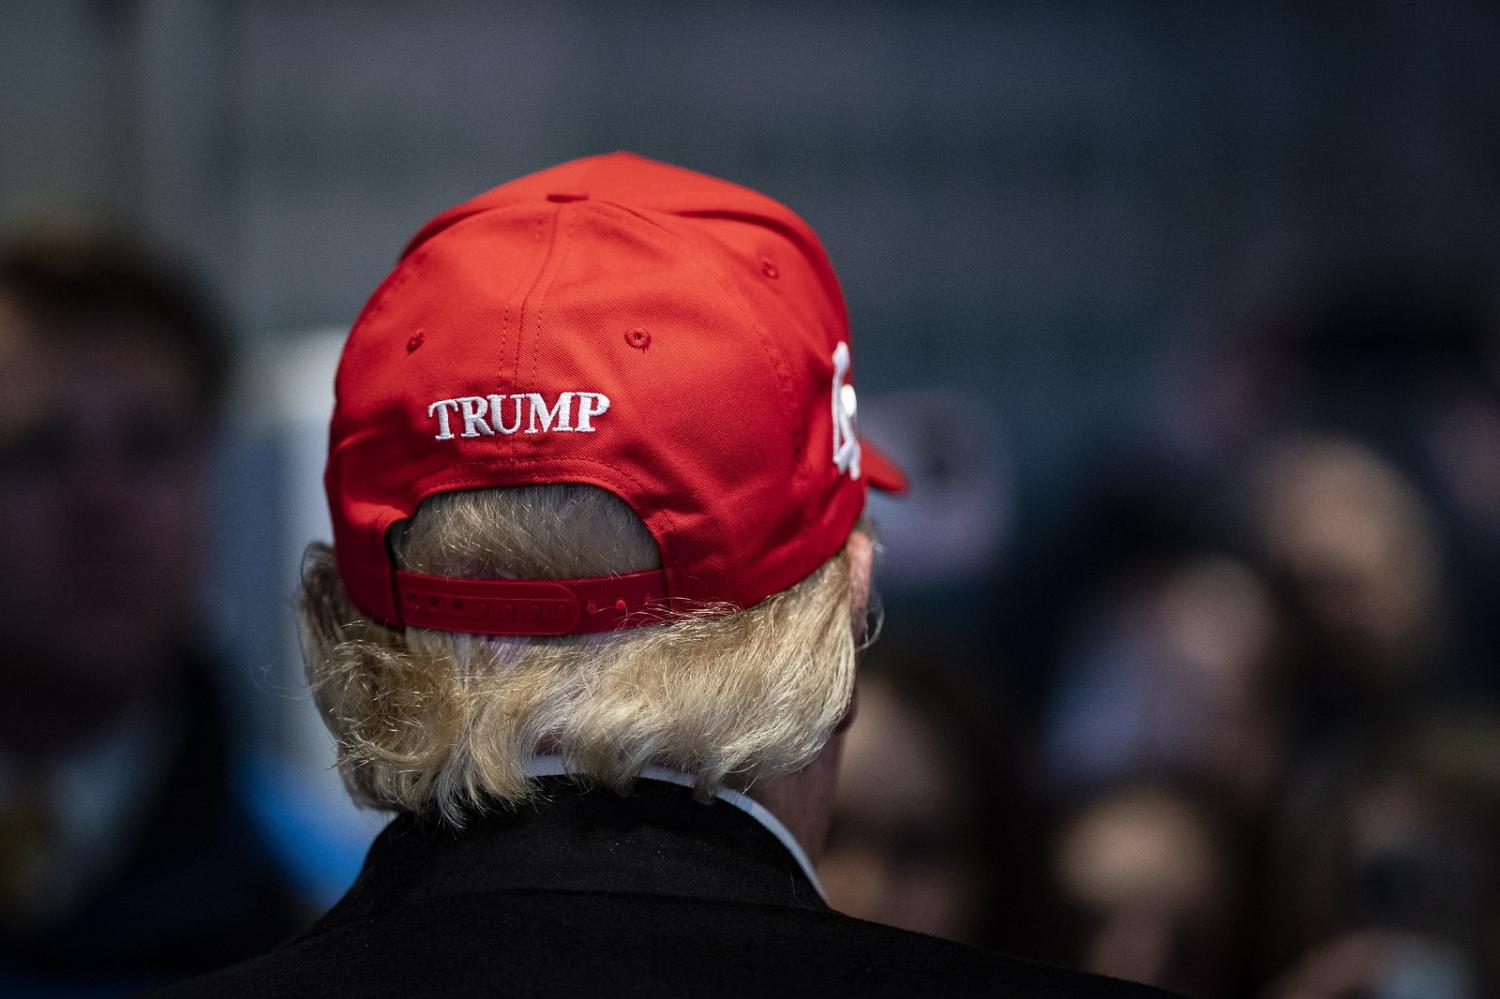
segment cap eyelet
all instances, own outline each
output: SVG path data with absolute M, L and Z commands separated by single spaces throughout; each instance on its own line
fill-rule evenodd
M 635 328 L 627 332 L 624 337 L 626 344 L 635 349 L 644 350 L 649 346 L 651 340 L 651 336 L 649 332 L 643 329 Z
M 762 258 L 761 263 L 761 271 L 766 278 L 773 280 L 779 278 L 779 268 L 768 258 Z
M 425 341 L 425 331 L 419 330 L 411 336 L 406 343 L 406 350 L 409 355 L 422 346 Z

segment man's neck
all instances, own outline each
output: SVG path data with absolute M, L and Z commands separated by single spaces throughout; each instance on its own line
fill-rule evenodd
M 799 841 L 814 864 L 821 859 L 831 820 L 843 739 L 842 733 L 835 733 L 814 760 L 800 771 L 754 785 L 745 792 L 776 815 Z

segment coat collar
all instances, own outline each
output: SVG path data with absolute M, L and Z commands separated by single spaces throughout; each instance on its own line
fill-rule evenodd
M 688 789 L 659 780 L 639 779 L 628 797 L 559 776 L 540 778 L 540 796 L 533 802 L 512 807 L 497 805 L 456 831 L 430 816 L 403 815 L 394 820 L 374 841 L 360 876 L 345 897 L 312 930 L 375 914 L 401 904 L 469 894 L 531 891 L 641 894 L 735 901 L 826 911 L 828 906 L 798 860 L 768 828 L 739 807 L 720 799 L 700 804 Z
M 714 798 L 732 805 L 748 815 L 776 837 L 793 857 L 822 900 L 826 903 L 827 897 L 811 861 L 800 843 L 785 825 L 770 811 L 748 795 L 728 788 L 717 788 L 713 794 Z M 557 755 L 543 755 L 532 758 L 525 766 L 525 774 L 530 778 L 574 776 L 562 757 Z M 691 788 L 695 788 L 695 781 L 690 774 L 652 763 L 639 772 L 639 778 Z

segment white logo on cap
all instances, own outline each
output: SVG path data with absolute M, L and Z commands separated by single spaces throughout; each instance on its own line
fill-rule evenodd
M 595 432 L 592 419 L 603 414 L 610 408 L 610 399 L 602 393 L 581 391 L 565 391 L 549 406 L 544 396 L 536 392 L 456 397 L 434 401 L 427 409 L 427 417 L 437 419 L 437 440 L 521 433 L 531 434 L 554 432 Z M 461 418 L 462 428 L 455 434 L 453 416 Z M 507 423 L 507 412 L 512 419 Z
M 832 388 L 833 440 L 833 460 L 840 472 L 849 474 L 852 479 L 859 480 L 861 473 L 861 449 L 856 431 L 857 397 L 853 385 L 846 382 L 851 363 L 850 351 L 846 342 L 840 341 L 832 354 L 834 369 Z

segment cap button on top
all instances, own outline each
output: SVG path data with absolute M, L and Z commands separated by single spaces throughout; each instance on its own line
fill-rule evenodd
M 590 196 L 587 192 L 572 190 L 557 191 L 550 192 L 546 195 L 547 201 L 558 203 L 563 203 L 587 200 Z

